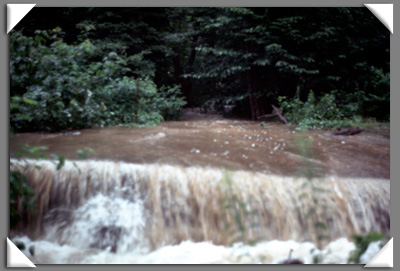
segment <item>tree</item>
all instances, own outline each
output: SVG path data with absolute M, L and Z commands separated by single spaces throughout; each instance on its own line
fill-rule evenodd
M 12 96 L 25 97 L 21 108 L 26 108 L 29 102 L 27 86 L 35 84 L 41 87 L 44 77 L 32 78 L 38 70 L 45 71 L 45 67 L 35 64 L 27 53 L 35 51 L 36 43 L 41 43 L 37 52 L 52 51 L 54 55 L 62 52 L 51 47 L 54 41 L 37 35 L 37 30 L 62 29 L 57 35 L 63 41 L 58 44 L 78 58 L 74 50 L 83 51 L 92 47 L 90 57 L 84 56 L 82 60 L 67 60 L 69 66 L 73 64 L 90 69 L 87 63 L 97 63 L 105 73 L 104 58 L 111 57 L 108 61 L 120 67 L 118 73 L 107 77 L 122 85 L 127 76 L 135 86 L 138 81 L 152 81 L 162 96 L 169 95 L 168 89 L 175 89 L 174 84 L 180 86 L 181 92 L 180 97 L 186 100 L 188 106 L 213 105 L 221 110 L 225 104 L 236 105 L 235 112 L 240 116 L 256 120 L 258 116 L 272 112 L 271 105 L 279 105 L 280 97 L 298 98 L 305 103 L 311 91 L 319 99 L 335 91 L 335 104 L 353 114 L 388 119 L 389 113 L 389 33 L 367 8 L 250 8 L 224 7 L 219 8 L 53 8 L 50 13 L 48 8 L 35 9 L 23 20 L 30 23 L 19 24 L 17 29 L 22 35 L 14 46 L 18 52 L 13 50 L 11 61 Z M 96 75 L 80 70 L 81 75 L 86 73 L 85 82 L 94 85 Z M 49 24 L 43 18 L 49 13 L 54 17 Z M 69 74 L 60 68 L 52 72 Z M 63 89 L 62 95 L 68 95 L 68 91 Z M 80 89 L 89 87 L 82 85 Z M 102 82 L 103 78 L 96 78 Z

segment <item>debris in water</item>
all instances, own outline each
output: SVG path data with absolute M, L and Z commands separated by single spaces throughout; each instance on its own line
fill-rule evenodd
M 291 249 L 290 250 L 289 255 L 287 260 L 282 261 L 278 264 L 305 264 L 299 259 L 292 259 L 292 252 L 295 250 Z
M 35 252 L 35 247 L 34 246 L 30 246 L 29 251 L 32 256 L 34 256 Z
M 345 136 L 354 135 L 362 132 L 363 130 L 359 128 L 348 128 L 350 129 L 337 130 L 329 135 L 332 136 L 339 136 L 337 135 Z

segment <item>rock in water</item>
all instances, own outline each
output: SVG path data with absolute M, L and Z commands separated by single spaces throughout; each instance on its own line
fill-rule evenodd
M 35 252 L 35 247 L 34 246 L 30 246 L 29 251 L 32 256 L 34 256 Z
M 305 264 L 299 259 L 291 259 L 291 254 L 292 256 L 293 249 L 291 249 L 289 253 L 288 259 L 281 262 L 278 264 Z

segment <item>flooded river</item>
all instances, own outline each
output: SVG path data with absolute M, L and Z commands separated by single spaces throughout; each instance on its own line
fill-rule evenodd
M 36 146 L 49 146 L 49 153 L 57 153 L 69 159 L 60 170 L 52 161 L 19 160 L 11 159 L 11 168 L 24 172 L 36 193 L 37 212 L 28 216 L 24 223 L 10 230 L 13 240 L 27 243 L 25 252 L 35 263 L 278 263 L 287 257 L 291 248 L 294 256 L 306 263 L 312 263 L 317 257 L 320 263 L 345 263 L 354 245 L 349 238 L 353 234 L 366 234 L 372 231 L 390 234 L 390 140 L 388 135 L 368 132 L 352 136 L 329 136 L 329 131 L 309 131 L 303 133 L 278 123 L 266 123 L 262 126 L 257 122 L 225 119 L 215 116 L 193 114 L 181 121 L 165 122 L 155 127 L 137 128 L 117 127 L 76 131 L 66 134 L 18 134 L 10 137 L 10 151 L 15 152 L 21 142 Z M 78 160 L 76 149 L 93 148 L 97 154 L 91 154 L 87 160 Z M 27 250 L 31 246 L 35 247 L 34 256 Z M 368 261 L 371 255 L 364 256 L 363 261 Z
M 210 118 L 169 122 L 165 122 L 155 127 L 137 128 L 127 128 L 119 127 L 83 130 L 68 134 L 18 134 L 10 138 L 10 152 L 17 151 L 21 142 L 36 146 L 49 146 L 49 153 L 58 153 L 69 159 L 77 159 L 76 150 L 89 147 L 95 150 L 96 155 L 90 155 L 90 159 L 121 161 L 132 163 L 154 163 L 185 166 L 208 166 L 233 170 L 244 170 L 289 176 L 298 174 L 306 159 L 315 165 L 314 173 L 321 176 L 332 175 L 347 177 L 385 178 L 390 179 L 390 140 L 388 136 L 371 133 L 363 133 L 352 136 L 329 136 L 329 131 L 310 131 L 303 135 L 300 131 L 291 129 L 279 123 L 267 123 L 265 127 L 261 127 L 258 122 Z M 306 141 L 311 148 L 308 157 L 302 156 L 299 141 Z

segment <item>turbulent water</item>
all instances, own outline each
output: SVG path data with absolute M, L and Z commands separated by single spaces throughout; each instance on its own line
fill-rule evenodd
M 288 176 L 298 175 L 299 168 L 304 168 L 305 160 L 314 164 L 313 173 L 320 176 L 338 176 L 360 178 L 390 178 L 390 139 L 388 133 L 382 134 L 367 132 L 348 137 L 342 136 L 329 136 L 329 131 L 310 131 L 304 134 L 297 130 L 293 130 L 284 125 L 273 123 L 267 123 L 263 128 L 258 122 L 210 118 L 168 122 L 164 122 L 157 126 L 137 129 L 117 127 L 84 130 L 67 133 L 39 134 L 28 133 L 15 135 L 10 138 L 10 152 L 16 152 L 20 147 L 20 143 L 26 143 L 36 146 L 48 146 L 48 153 L 56 153 L 73 160 L 79 158 L 76 154 L 76 150 L 90 147 L 96 151 L 96 155 L 89 154 L 95 160 L 109 160 L 145 164 L 164 164 L 189 167 L 194 166 L 225 168 L 232 170 L 242 170 Z M 301 142 L 306 143 L 309 148 L 309 152 L 305 158 L 301 151 Z
M 277 176 L 244 171 L 226 172 L 218 169 L 195 167 L 180 167 L 165 165 L 142 165 L 108 161 L 85 161 L 67 162 L 61 170 L 56 170 L 56 163 L 49 161 L 21 161 L 11 160 L 13 169 L 17 168 L 29 177 L 30 183 L 36 192 L 37 213 L 30 216 L 22 228 L 33 239 L 41 239 L 56 246 L 68 247 L 68 251 L 82 249 L 92 256 L 105 251 L 119 255 L 150 252 L 169 245 L 178 245 L 183 241 L 189 240 L 196 242 L 211 241 L 213 245 L 222 245 L 226 248 L 239 241 L 292 240 L 299 242 L 313 241 L 316 245 L 319 236 L 326 236 L 326 243 L 354 233 L 367 233 L 371 231 L 388 232 L 390 224 L 389 204 L 390 188 L 388 180 L 370 179 L 350 179 L 333 177 L 316 180 L 321 186 L 312 186 L 309 179 Z M 74 257 L 69 255 L 68 263 L 75 262 Z M 324 223 L 324 228 L 315 227 L 316 223 Z M 186 246 L 197 246 L 186 242 Z M 87 258 L 75 260 L 85 262 Z M 129 263 L 129 258 L 122 260 Z M 276 260 L 272 256 L 269 261 Z
M 110 128 L 102 130 L 88 130 L 73 134 L 34 134 L 18 135 L 10 140 L 11 151 L 15 150 L 19 142 L 50 146 L 50 150 L 72 159 L 76 149 L 88 145 L 97 151 L 94 160 L 67 160 L 64 166 L 57 171 L 57 161 L 10 159 L 10 169 L 23 172 L 34 189 L 37 206 L 35 213 L 27 214 L 23 222 L 10 230 L 12 241 L 25 243 L 25 252 L 35 263 L 277 263 L 287 259 L 292 248 L 292 258 L 299 258 L 305 263 L 346 263 L 350 253 L 355 247 L 349 238 L 353 234 L 366 234 L 372 231 L 390 234 L 390 195 L 388 138 L 373 134 L 348 138 L 327 136 L 325 132 L 309 132 L 300 142 L 312 141 L 312 155 L 306 155 L 294 145 L 299 142 L 296 132 L 275 124 L 266 129 L 254 123 L 214 119 L 166 123 L 156 127 L 140 129 Z M 373 243 L 360 260 L 366 263 L 379 249 L 379 243 Z M 295 176 L 307 172 L 306 168 L 314 174 L 308 178 Z

